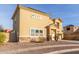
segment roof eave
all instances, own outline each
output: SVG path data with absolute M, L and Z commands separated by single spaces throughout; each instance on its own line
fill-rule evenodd
M 10 18 L 13 19 L 14 19 L 15 15 L 19 8 L 19 5 L 17 5 L 12 17 Z

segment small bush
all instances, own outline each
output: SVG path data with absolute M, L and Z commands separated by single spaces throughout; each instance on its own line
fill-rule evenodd
M 6 38 L 6 36 L 2 33 L 0 31 L 0 43 L 4 43 L 4 42 Z
M 44 37 L 41 37 L 37 38 L 36 42 L 39 43 L 41 43 L 45 41 L 45 38 Z

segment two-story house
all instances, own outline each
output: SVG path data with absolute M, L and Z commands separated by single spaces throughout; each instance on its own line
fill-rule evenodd
M 60 19 L 52 20 L 47 13 L 28 7 L 25 7 L 17 5 L 16 9 L 12 17 L 13 23 L 13 30 L 10 35 L 10 41 L 16 41 L 25 42 L 29 42 L 33 40 L 38 40 L 39 37 L 41 37 L 48 41 L 50 40 L 52 40 L 50 39 L 54 40 L 56 36 L 56 33 L 60 33 L 58 34 L 61 35 L 59 34 L 64 35 L 60 32 L 62 32 L 62 21 Z M 51 39 L 49 38 L 51 37 Z M 62 40 L 62 37 L 61 38 Z

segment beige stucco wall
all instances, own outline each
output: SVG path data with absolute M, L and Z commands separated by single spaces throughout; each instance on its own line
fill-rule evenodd
M 44 31 L 44 37 L 46 37 L 46 31 L 45 26 L 46 26 L 51 23 L 53 22 L 49 19 L 49 17 L 48 16 L 37 13 L 34 12 L 29 10 L 21 9 L 20 10 L 20 29 L 19 29 L 20 31 L 20 35 L 18 36 L 23 37 L 30 37 L 30 29 L 33 28 L 37 28 L 45 30 Z M 32 15 L 35 15 L 41 17 L 41 19 L 38 19 L 32 18 Z

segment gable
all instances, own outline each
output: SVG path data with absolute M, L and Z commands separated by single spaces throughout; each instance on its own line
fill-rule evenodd
M 30 12 L 29 10 L 20 9 L 20 15 L 21 23 L 23 21 L 25 23 L 31 25 L 36 25 L 37 23 L 37 26 L 41 26 L 44 25 L 45 26 L 53 22 L 51 20 L 48 16 L 45 16 L 34 12 Z
M 17 5 L 17 6 L 12 17 L 12 20 L 15 16 L 17 11 L 19 11 L 21 9 L 27 10 L 31 12 L 37 13 L 41 15 L 48 16 L 48 14 L 44 12 L 34 9 L 29 7 L 25 7 Z

